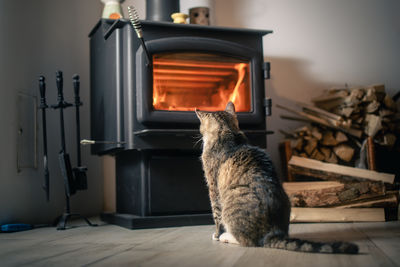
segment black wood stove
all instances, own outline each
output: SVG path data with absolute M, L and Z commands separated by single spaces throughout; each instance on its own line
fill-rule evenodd
M 128 20 L 100 20 L 90 34 L 91 76 L 91 139 L 113 141 L 121 143 L 92 145 L 91 152 L 98 155 L 113 154 L 116 158 L 116 188 L 117 214 L 102 214 L 102 220 L 130 228 L 142 228 L 212 223 L 208 193 L 200 163 L 201 145 L 195 143 L 199 138 L 199 122 L 194 112 L 195 108 L 208 111 L 223 110 L 229 100 L 235 103 L 240 125 L 252 144 L 266 149 L 266 117 L 270 109 L 270 101 L 265 98 L 264 80 L 269 77 L 269 63 L 263 62 L 262 37 L 272 31 L 265 31 L 179 24 L 164 22 L 142 21 L 145 43 L 152 61 L 148 64 L 145 51 Z

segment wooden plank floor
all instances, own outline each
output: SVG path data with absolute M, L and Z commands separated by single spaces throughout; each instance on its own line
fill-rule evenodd
M 54 228 L 41 228 L 23 232 L 0 234 L 0 266 L 158 266 L 169 266 L 173 267 L 186 266 L 243 266 L 248 267 L 267 266 L 288 266 L 292 267 L 311 266 L 349 266 L 353 267 L 382 266 L 400 266 L 400 221 L 380 223 L 342 223 L 308 224 L 292 224 L 290 230 L 291 235 L 295 237 L 321 241 L 326 240 L 343 240 L 357 243 L 360 247 L 360 255 L 335 255 L 302 253 L 262 248 L 245 248 L 234 245 L 219 243 L 210 239 L 213 229 L 212 225 L 140 230 L 130 230 L 116 226 L 103 224 L 98 227 L 89 227 L 79 222 L 73 222 L 81 226 L 63 231 L 58 231 Z

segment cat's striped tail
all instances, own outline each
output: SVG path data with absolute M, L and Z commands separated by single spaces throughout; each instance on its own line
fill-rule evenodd
M 293 251 L 317 253 L 332 253 L 353 254 L 357 254 L 359 249 L 357 245 L 352 243 L 346 242 L 339 242 L 341 241 L 333 242 L 316 242 L 299 239 L 293 238 L 286 238 L 274 237 L 264 241 L 264 247 L 271 248 L 281 249 Z

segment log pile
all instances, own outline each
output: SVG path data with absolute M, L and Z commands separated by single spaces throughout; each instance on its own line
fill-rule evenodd
M 374 137 L 374 141 L 382 145 L 393 146 L 396 142 L 399 131 L 399 126 L 400 118 L 395 101 L 395 99 L 386 94 L 384 85 L 374 85 L 363 88 L 341 89 L 332 89 L 326 92 L 322 96 L 311 99 L 316 107 L 320 108 L 340 116 L 342 120 L 342 126 L 361 131 L 364 136 Z
M 374 85 L 363 88 L 341 89 L 331 89 L 326 91 L 320 96 L 312 99 L 313 105 L 301 103 L 297 103 L 301 111 L 278 105 L 277 107 L 285 110 L 295 115 L 294 117 L 285 115 L 281 116 L 282 118 L 309 122 L 309 124 L 290 133 L 281 131 L 291 143 L 291 147 L 293 155 L 314 159 L 330 163 L 337 163 L 342 165 L 355 166 L 355 162 L 359 157 L 363 142 L 369 137 L 377 144 L 392 148 L 399 145 L 398 139 L 400 136 L 400 114 L 397 109 L 396 102 L 398 96 L 392 97 L 386 94 L 384 85 Z
M 277 107 L 286 110 L 291 115 L 282 115 L 281 118 L 307 122 L 307 124 L 291 132 L 280 131 L 286 136 L 285 141 L 281 145 L 284 164 L 289 183 L 284 183 L 284 187 L 290 198 L 292 205 L 292 221 L 313 222 L 336 221 L 386 221 L 389 210 L 397 215 L 399 192 L 399 185 L 394 182 L 395 175 L 377 172 L 374 149 L 376 144 L 392 149 L 400 150 L 400 114 L 397 108 L 396 101 L 400 97 L 400 93 L 392 97 L 386 94 L 384 85 L 374 85 L 363 88 L 338 88 L 327 90 L 320 96 L 312 99 L 312 104 L 296 103 L 300 107 L 296 109 L 278 105 Z M 308 182 L 296 182 L 300 177 Z
M 356 221 L 385 221 L 389 212 L 397 212 L 399 191 L 394 189 L 393 186 L 395 175 L 368 170 L 338 165 L 300 157 L 293 156 L 288 163 L 289 168 L 292 173 L 297 174 L 320 178 L 325 181 L 299 182 L 288 182 L 283 184 L 284 188 L 290 199 L 292 206 L 292 222 L 333 222 Z M 387 213 L 385 216 L 385 209 Z
M 305 126 L 295 130 L 292 136 L 291 143 L 291 147 L 293 150 L 293 155 L 314 159 L 330 163 L 338 163 L 339 161 L 350 162 L 353 160 L 357 146 L 353 139 L 350 139 L 346 134 L 341 131 L 337 130 L 323 128 L 317 125 Z

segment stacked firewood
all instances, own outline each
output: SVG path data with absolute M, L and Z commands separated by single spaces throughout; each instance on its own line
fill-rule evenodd
M 395 100 L 386 93 L 384 85 L 373 85 L 365 88 L 341 89 L 332 89 L 328 91 L 322 96 L 312 99 L 313 103 L 319 108 L 333 113 L 339 115 L 342 120 L 342 125 L 346 128 L 361 131 L 364 136 L 374 137 L 375 142 L 383 145 L 392 146 L 395 144 L 399 130 L 399 123 L 400 119 L 395 102 L 398 96 L 395 97 Z
M 302 157 L 314 159 L 331 163 L 338 163 L 339 161 L 350 162 L 353 160 L 356 145 L 354 141 L 341 131 L 321 127 L 317 125 L 305 126 L 294 131 L 293 135 L 293 139 L 291 139 L 291 145 L 293 149 L 293 155 L 297 155 Z
M 296 156 L 292 156 L 288 163 L 289 171 L 294 175 L 299 175 L 321 179 L 323 181 L 295 182 L 288 182 L 283 184 L 284 188 L 290 199 L 292 207 L 292 221 L 314 222 L 327 221 L 384 221 L 389 217 L 394 220 L 397 214 L 399 191 L 394 185 L 395 175 L 329 163 L 325 163 L 315 160 Z
M 314 159 L 331 163 L 337 163 L 345 165 L 354 166 L 356 160 L 359 156 L 363 141 L 368 137 L 372 137 L 375 143 L 389 147 L 393 147 L 400 135 L 400 115 L 397 111 L 395 100 L 386 93 L 384 85 L 375 85 L 364 88 L 340 89 L 331 89 L 327 91 L 321 96 L 312 99 L 313 105 L 298 103 L 302 110 L 300 111 L 281 106 L 276 106 L 297 115 L 298 117 L 280 116 L 285 119 L 309 121 L 311 124 L 300 128 L 291 133 L 281 131 L 290 140 L 294 155 Z
M 292 205 L 292 221 L 385 221 L 388 209 L 393 209 L 397 211 L 399 191 L 395 181 L 395 174 L 377 172 L 373 166 L 362 165 L 372 170 L 360 169 L 360 160 L 365 160 L 362 155 L 368 145 L 378 144 L 390 148 L 399 146 L 400 128 L 400 117 L 396 107 L 396 102 L 400 94 L 393 97 L 386 94 L 384 85 L 375 85 L 362 88 L 354 88 L 330 89 L 320 96 L 312 99 L 313 105 L 298 103 L 300 110 L 281 106 L 276 106 L 296 115 L 282 115 L 281 118 L 307 122 L 306 125 L 291 132 L 280 131 L 287 137 L 282 144 L 284 157 L 289 183 L 284 183 L 284 187 L 290 198 Z M 371 151 L 366 151 L 364 157 L 371 156 Z M 302 177 L 302 182 L 298 182 L 298 177 Z M 316 178 L 323 181 L 315 181 Z

